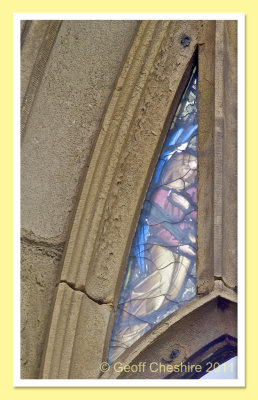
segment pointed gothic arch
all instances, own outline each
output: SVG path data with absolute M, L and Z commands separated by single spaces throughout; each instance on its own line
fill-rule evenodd
M 236 105 L 236 21 L 142 21 L 119 77 L 101 126 L 81 193 L 62 264 L 62 271 L 53 306 L 53 311 L 42 364 L 41 378 L 129 378 L 112 370 L 103 373 L 100 369 L 101 362 L 106 360 L 119 297 L 132 241 L 144 199 L 170 123 L 189 78 L 198 51 L 199 79 L 198 209 L 197 232 L 197 298 L 178 310 L 148 332 L 118 359 L 124 364 L 131 364 L 155 355 L 157 359 L 168 358 L 175 345 L 179 351 L 178 359 L 184 362 L 208 344 L 224 335 L 236 338 L 237 303 L 236 288 Z M 198 337 L 197 341 L 190 340 L 193 327 Z M 221 298 L 227 304 L 221 307 Z

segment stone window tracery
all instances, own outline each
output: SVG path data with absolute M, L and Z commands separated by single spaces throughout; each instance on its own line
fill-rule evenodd
M 110 346 L 109 359 L 110 364 L 126 349 L 155 325 L 172 313 L 196 297 L 196 232 L 197 210 L 197 155 L 198 133 L 198 106 L 197 89 L 198 71 L 195 65 L 192 74 L 171 124 L 157 165 L 145 199 L 132 245 L 119 302 Z

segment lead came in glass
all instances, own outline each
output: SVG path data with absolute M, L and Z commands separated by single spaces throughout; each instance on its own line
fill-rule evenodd
M 193 299 L 196 295 L 196 230 L 197 208 L 197 154 L 198 126 L 197 103 L 197 67 L 195 67 L 168 133 L 154 174 L 144 202 L 131 250 L 118 306 L 117 313 L 110 346 L 109 361 L 110 365 L 122 353 L 151 328 L 172 313 Z

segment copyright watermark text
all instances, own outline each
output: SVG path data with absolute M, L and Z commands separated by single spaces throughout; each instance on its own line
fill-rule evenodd
M 124 364 L 120 362 L 116 362 L 111 365 L 107 362 L 102 362 L 100 366 L 100 372 L 107 372 L 112 368 L 113 371 L 117 373 L 143 373 L 147 371 L 155 374 L 170 373 L 184 373 L 195 372 L 199 373 L 202 372 L 207 373 L 215 369 L 219 370 L 220 368 L 224 368 L 225 373 L 225 364 L 220 365 L 218 362 L 213 363 L 207 362 L 205 366 L 198 364 L 197 365 L 191 364 L 185 364 L 181 362 L 180 364 L 173 365 L 160 362 L 153 362 L 149 363 L 145 362 L 141 362 L 137 364 Z

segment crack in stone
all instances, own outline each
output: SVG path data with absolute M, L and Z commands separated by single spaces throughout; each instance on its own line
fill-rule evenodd
M 51 250 L 61 254 L 63 253 L 65 242 L 61 242 L 58 244 L 49 243 L 42 240 L 39 240 L 31 239 L 25 236 L 22 236 L 20 240 L 24 243 L 30 245 L 37 247 L 39 247 Z
M 225 287 L 226 287 L 231 290 L 233 290 L 236 294 L 237 292 L 237 286 L 235 286 L 233 287 L 228 284 L 224 281 L 223 277 L 215 276 L 214 275 L 214 280 L 217 281 L 221 281 Z
M 76 287 L 75 284 L 72 283 L 65 280 L 61 280 L 57 283 L 56 287 L 57 286 L 61 283 L 64 283 L 74 291 L 76 291 L 80 292 L 85 295 L 88 299 L 99 305 L 106 305 L 113 309 L 114 309 L 113 303 L 111 302 L 106 302 L 102 300 L 99 300 L 95 299 L 91 296 L 85 291 L 81 289 Z

